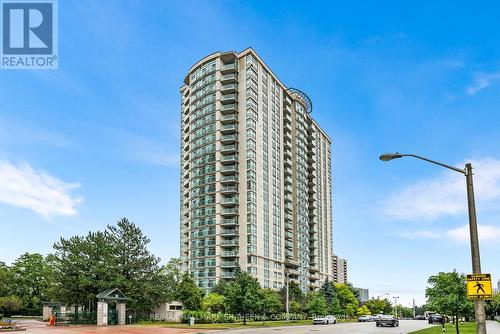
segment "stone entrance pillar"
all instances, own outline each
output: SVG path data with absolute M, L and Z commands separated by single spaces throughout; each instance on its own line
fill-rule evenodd
M 97 304 L 97 326 L 107 326 L 108 324 L 108 304 L 105 302 L 101 302 L 100 300 Z
M 126 304 L 124 303 L 118 303 L 116 304 L 116 308 L 118 319 L 118 325 L 125 325 L 126 323 Z

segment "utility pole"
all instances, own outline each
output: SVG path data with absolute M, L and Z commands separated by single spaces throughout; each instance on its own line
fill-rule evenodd
M 286 321 L 289 322 L 289 274 L 287 271 L 286 276 Z
M 467 163 L 465 166 L 465 172 L 467 188 L 468 209 L 469 215 L 470 240 L 471 246 L 472 268 L 474 274 L 481 274 L 481 269 L 478 234 L 476 213 L 473 182 L 473 171 L 471 163 Z M 486 334 L 486 321 L 484 305 L 484 300 L 475 300 L 474 303 L 475 308 L 476 326 L 477 326 L 476 333 L 479 334 Z

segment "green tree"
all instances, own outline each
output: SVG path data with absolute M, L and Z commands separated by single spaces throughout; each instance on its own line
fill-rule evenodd
M 178 258 L 172 258 L 161 270 L 161 274 L 163 275 L 166 301 L 170 302 L 175 299 L 177 290 L 180 283 L 183 275 L 182 264 L 182 260 Z
M 265 288 L 259 290 L 259 303 L 258 308 L 262 314 L 264 316 L 281 312 L 283 309 L 283 304 L 280 297 L 279 293 L 271 289 Z
M 347 285 L 343 284 L 336 284 L 336 294 L 339 301 L 340 307 L 342 311 L 350 317 L 355 316 L 358 306 L 358 301 L 352 291 Z
M 114 227 L 112 224 L 107 227 L 113 248 L 114 255 L 113 257 L 115 269 L 118 274 L 116 284 L 127 297 L 127 306 L 131 309 L 143 313 L 148 313 L 162 301 L 166 299 L 165 289 L 162 289 L 165 277 L 162 274 L 162 268 L 159 266 L 160 258 L 154 256 L 148 251 L 147 246 L 151 240 L 145 236 L 139 227 L 125 218 L 121 218 Z
M 228 282 L 224 280 L 219 280 L 216 285 L 212 287 L 211 292 L 214 293 L 216 293 L 225 296 L 226 292 L 226 289 L 228 285 Z
M 5 297 L 1 297 L 0 300 L 0 308 L 4 311 L 6 316 L 10 316 L 15 312 L 21 309 L 22 305 L 22 302 L 20 298 L 16 296 L 7 296 Z
M 327 303 L 326 299 L 322 293 L 315 291 L 313 291 L 308 294 L 307 302 L 305 306 L 305 308 L 307 312 L 310 316 L 316 316 L 325 315 L 327 314 L 329 309 Z
M 364 315 L 371 315 L 371 313 L 369 309 L 366 305 L 362 305 L 364 306 L 358 307 L 357 311 L 357 315 L 361 316 Z
M 225 298 L 223 295 L 217 293 L 211 292 L 206 295 L 203 299 L 201 304 L 204 311 L 214 312 L 215 313 L 220 312 L 224 312 Z
M 456 333 L 459 334 L 459 317 L 470 314 L 473 308 L 472 302 L 467 299 L 466 282 L 466 278 L 464 274 L 460 274 L 455 271 L 451 272 L 441 272 L 428 278 L 428 284 L 431 286 L 426 289 L 426 295 L 429 308 L 442 314 L 451 315 L 456 316 Z
M 290 302 L 295 301 L 301 303 L 303 303 L 305 299 L 305 296 L 300 287 L 295 281 L 290 281 L 289 284 L 289 300 Z M 286 304 L 286 284 L 280 291 L 281 298 L 283 304 Z
M 41 254 L 33 253 L 25 253 L 16 260 L 10 269 L 13 282 L 12 292 L 22 300 L 22 313 L 29 315 L 40 315 L 42 312 L 42 302 L 50 299 L 49 294 L 49 290 L 52 285 L 52 279 L 53 277 L 52 270 L 46 259 Z
M 392 311 L 392 306 L 390 302 L 386 298 L 382 299 L 378 299 L 372 298 L 371 299 L 365 302 L 365 304 L 368 308 L 370 310 L 371 314 L 388 314 Z
M 291 313 L 295 313 L 295 314 L 304 312 L 303 311 L 302 306 L 303 305 L 299 302 L 294 300 L 291 300 L 289 306 L 289 310 Z
M 226 289 L 226 308 L 235 314 L 243 314 L 244 325 L 246 325 L 246 320 L 247 314 L 253 312 L 258 308 L 259 302 L 259 298 L 258 294 L 260 286 L 257 280 L 246 272 L 242 272 L 238 267 L 235 271 L 235 277 L 228 285 Z
M 201 309 L 201 304 L 203 297 L 203 293 L 196 285 L 193 279 L 189 275 L 188 273 L 184 273 L 178 286 L 175 300 L 182 302 L 185 309 L 190 310 L 196 311 Z
M 8 266 L 6 266 L 4 262 L 0 262 L 0 297 L 4 297 L 10 295 L 13 289 L 13 281 L 10 269 Z
M 128 297 L 127 308 L 137 314 L 149 313 L 151 309 L 167 299 L 169 283 L 168 278 L 164 271 L 158 264 L 160 260 L 148 252 L 147 247 L 149 240 L 136 225 L 124 218 L 119 221 L 115 226 L 108 226 L 105 231 L 90 232 L 85 236 L 75 236 L 68 239 L 61 238 L 54 246 L 55 252 L 48 260 L 54 271 L 55 283 L 52 290 L 53 299 L 68 304 L 74 305 L 76 310 L 78 306 L 82 306 L 91 311 L 96 311 L 96 303 L 95 296 L 99 293 L 112 287 L 118 288 Z

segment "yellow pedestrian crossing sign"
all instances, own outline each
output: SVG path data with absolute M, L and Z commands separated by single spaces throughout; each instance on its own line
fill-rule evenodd
M 467 295 L 469 299 L 476 300 L 492 299 L 493 295 L 491 278 L 491 274 L 467 274 Z

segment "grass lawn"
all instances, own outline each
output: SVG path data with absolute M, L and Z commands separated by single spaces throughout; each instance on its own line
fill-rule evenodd
M 462 334 L 475 334 L 476 332 L 476 327 L 475 323 L 465 323 L 464 325 L 460 325 L 459 328 L 459 333 Z M 409 333 L 410 334 L 435 334 L 442 333 L 442 326 L 440 325 L 429 328 Z M 445 326 L 446 330 L 446 333 L 456 333 L 456 329 L 450 324 L 446 324 Z
M 179 323 L 152 322 L 138 324 L 144 326 L 158 326 L 174 328 L 182 328 L 205 329 L 217 329 L 240 328 L 265 327 L 295 326 L 302 325 L 312 325 L 312 320 L 309 319 L 305 320 L 292 320 L 288 322 L 284 321 L 267 321 L 264 323 L 261 321 L 248 321 L 245 327 L 242 322 L 232 323 L 225 323 L 203 324 L 195 324 L 194 326 L 190 326 L 184 323 L 179 324 Z M 358 320 L 338 320 L 338 322 L 354 322 Z

